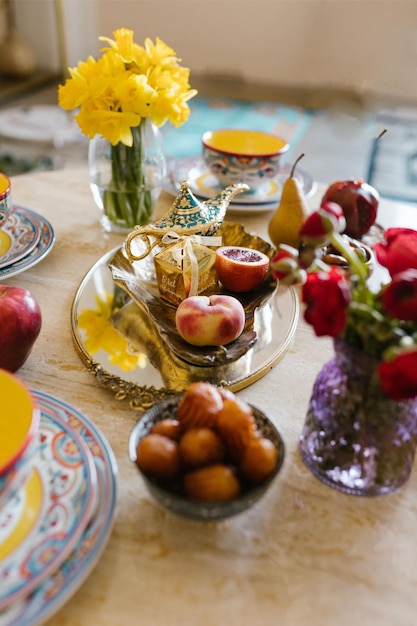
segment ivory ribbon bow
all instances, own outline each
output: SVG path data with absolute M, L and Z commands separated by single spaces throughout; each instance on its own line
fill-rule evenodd
M 168 231 L 163 237 L 161 241 L 164 245 L 174 244 L 179 242 L 183 242 L 183 245 L 174 249 L 172 253 L 174 260 L 182 265 L 184 259 L 188 257 L 190 264 L 191 272 L 191 276 L 189 296 L 193 296 L 198 294 L 198 262 L 193 249 L 192 244 L 194 243 L 202 245 L 216 247 L 221 246 L 222 242 L 222 238 L 220 237 L 193 235 L 180 235 L 174 231 Z

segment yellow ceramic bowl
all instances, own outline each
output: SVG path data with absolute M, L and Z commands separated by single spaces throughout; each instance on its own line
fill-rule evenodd
M 31 460 L 37 446 L 37 438 L 40 422 L 40 411 L 26 386 L 14 375 L 0 368 L 0 401 L 1 405 L 0 416 L 0 508 L 12 497 L 25 481 L 31 470 Z
M 274 134 L 254 130 L 236 129 L 220 129 L 205 132 L 202 137 L 203 155 L 206 164 L 219 181 L 226 186 L 239 182 L 248 184 L 251 189 L 257 189 L 265 183 L 268 179 L 273 178 L 278 174 L 281 164 L 282 155 L 289 149 L 289 144 L 283 139 Z
M 5 224 L 7 220 L 12 208 L 11 191 L 11 185 L 10 180 L 4 173 L 0 172 L 0 228 Z

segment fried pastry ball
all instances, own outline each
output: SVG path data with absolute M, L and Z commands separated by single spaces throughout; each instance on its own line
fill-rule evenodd
M 204 427 L 200 428 L 191 428 L 184 433 L 179 442 L 179 450 L 182 463 L 187 467 L 192 468 L 200 467 L 204 465 L 219 463 L 223 460 L 225 452 L 225 446 L 218 434 L 211 429 Z
M 231 500 L 237 497 L 240 492 L 240 484 L 232 468 L 222 464 L 216 464 L 197 469 L 189 472 L 184 475 L 183 483 L 185 492 L 188 497 L 195 500 L 207 502 L 218 502 Z
M 178 441 L 181 435 L 181 426 L 178 420 L 169 418 L 167 418 L 157 423 L 151 428 L 150 433 L 162 435 L 174 440 Z
M 256 423 L 250 406 L 244 401 L 239 399 L 236 397 L 224 399 L 223 407 L 218 416 L 217 423 L 217 428 L 233 460 L 237 461 L 241 459 L 244 450 L 251 440 L 257 433 Z
M 244 451 L 240 465 L 240 469 L 243 475 L 252 482 L 257 484 L 261 483 L 272 474 L 277 464 L 278 454 L 276 447 L 270 440 L 264 437 L 260 437 L 252 439 Z
M 223 401 L 218 389 L 213 385 L 207 382 L 196 382 L 191 384 L 182 397 L 178 405 L 177 412 L 177 417 L 183 429 L 198 427 L 213 427 L 216 423 L 218 414 L 223 406 Z
M 173 478 L 178 475 L 180 468 L 180 456 L 177 442 L 162 435 L 156 433 L 152 433 L 145 436 L 139 443 L 136 450 L 137 456 L 136 462 L 139 468 L 145 473 L 157 477 L 167 479 Z

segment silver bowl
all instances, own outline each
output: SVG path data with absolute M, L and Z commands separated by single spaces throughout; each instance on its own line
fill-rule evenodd
M 185 518 L 201 521 L 207 521 L 222 520 L 238 514 L 248 509 L 264 495 L 279 472 L 283 464 L 285 453 L 285 444 L 279 429 L 262 411 L 250 405 L 258 428 L 262 435 L 270 439 L 277 449 L 278 455 L 277 465 L 272 474 L 261 484 L 245 488 L 237 498 L 224 502 L 202 502 L 190 499 L 163 484 L 160 480 L 149 476 L 142 472 L 136 463 L 137 456 L 136 451 L 139 443 L 149 432 L 156 423 L 168 418 L 175 418 L 181 393 L 154 406 L 143 414 L 132 430 L 129 440 L 129 457 L 136 467 L 144 481 L 150 494 L 164 507 L 174 513 Z

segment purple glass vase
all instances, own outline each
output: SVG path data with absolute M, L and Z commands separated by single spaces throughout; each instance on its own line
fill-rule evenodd
M 409 476 L 413 465 L 417 440 L 417 400 L 393 401 L 384 396 L 377 379 L 377 359 L 337 339 L 334 343 L 336 356 L 325 364 L 315 380 L 307 414 L 300 440 L 300 453 L 305 464 L 315 476 L 328 485 L 347 493 L 368 496 L 390 493 L 402 486 Z

